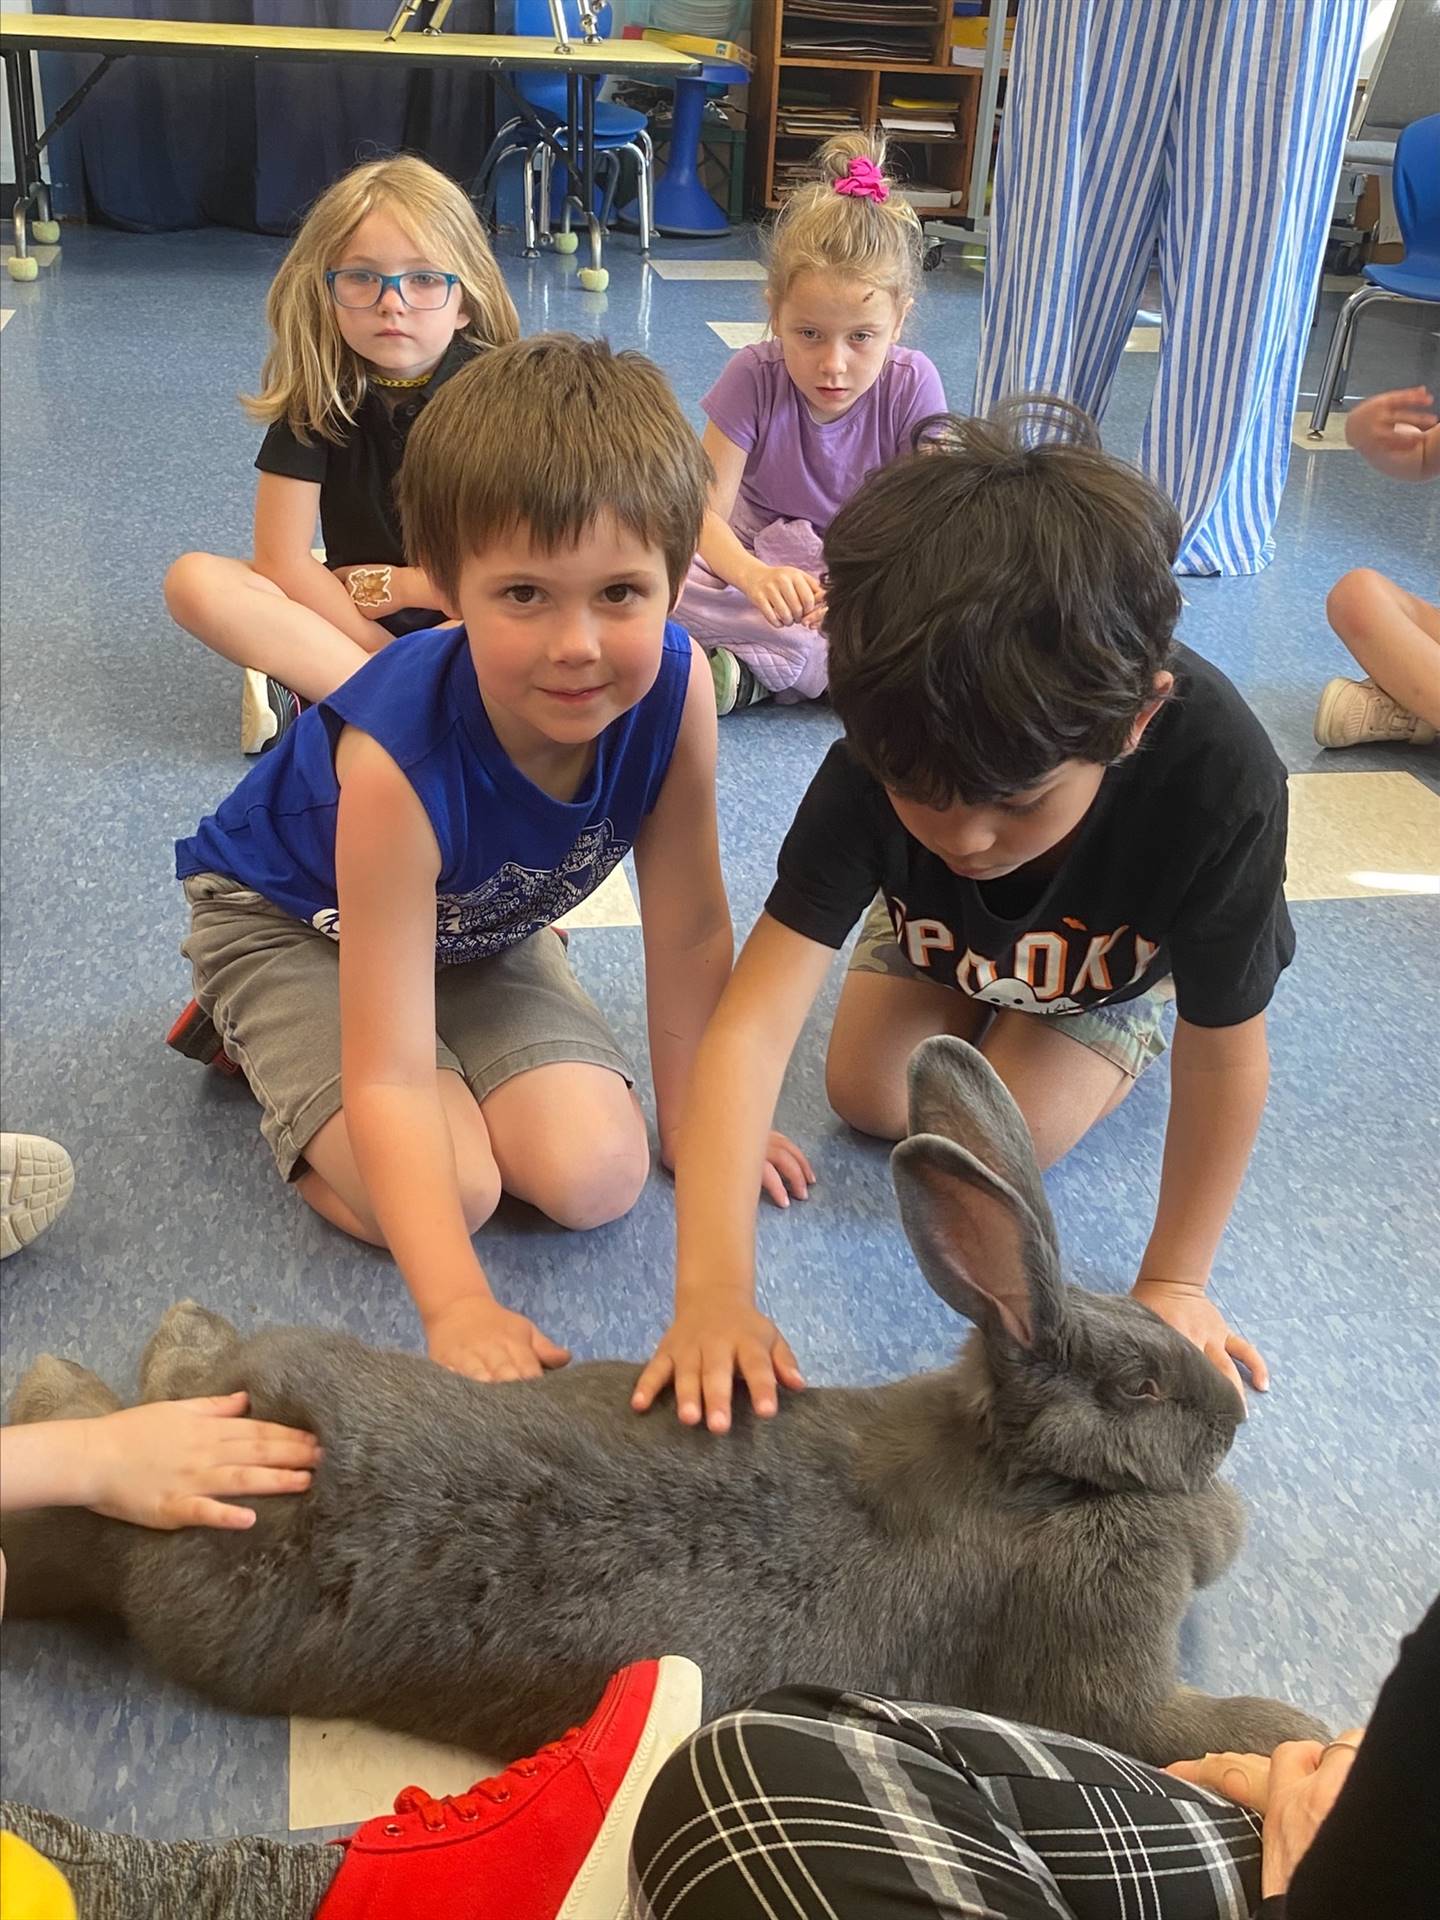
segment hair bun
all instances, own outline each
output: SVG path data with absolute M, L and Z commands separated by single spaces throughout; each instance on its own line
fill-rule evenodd
M 869 161 L 884 178 L 887 187 L 893 189 L 895 183 L 886 166 L 889 141 L 879 128 L 868 131 L 854 131 L 834 135 L 821 146 L 814 158 L 814 163 L 823 180 L 832 185 L 848 176 L 852 160 L 859 158 Z

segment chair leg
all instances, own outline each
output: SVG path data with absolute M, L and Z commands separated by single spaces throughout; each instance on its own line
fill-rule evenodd
M 1339 399 L 1343 400 L 1344 376 L 1349 364 L 1355 326 L 1361 311 L 1370 304 L 1404 297 L 1373 286 L 1364 286 L 1348 297 L 1337 318 L 1319 384 L 1308 430 L 1308 438 L 1322 439 L 1330 413 Z
M 655 178 L 653 146 L 647 130 L 641 129 L 634 138 L 640 155 L 637 199 L 639 218 L 639 250 L 642 257 L 649 256 L 653 231 Z
M 498 129 L 489 146 L 480 167 L 467 189 L 469 197 L 483 209 L 499 165 L 516 147 L 516 143 L 510 141 L 510 137 L 522 123 L 519 116 L 514 116 Z
M 536 147 L 530 144 L 525 151 L 522 192 L 523 198 L 524 242 L 523 254 L 526 259 L 537 258 L 539 253 L 535 208 L 536 182 Z
M 606 185 L 599 216 L 602 227 L 609 229 L 621 175 L 620 155 L 631 148 L 607 149 L 597 156 L 597 172 L 603 167 L 606 178 Z
M 538 169 L 539 191 L 539 231 L 543 242 L 547 243 L 551 240 L 552 224 L 552 198 L 553 156 L 548 143 L 542 141 L 539 146 Z

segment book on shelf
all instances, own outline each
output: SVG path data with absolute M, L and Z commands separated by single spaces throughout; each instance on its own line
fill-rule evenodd
M 794 5 L 786 4 L 783 17 L 781 51 L 784 56 L 863 61 L 930 64 L 935 49 L 932 31 L 906 23 L 892 22 L 881 8 L 868 12 L 864 18 L 837 19 L 832 12 L 824 17 L 797 16 Z
M 953 135 L 956 131 L 956 120 L 951 117 L 896 114 L 889 112 L 882 107 L 880 117 L 881 128 L 887 133 L 902 137 L 907 134 Z

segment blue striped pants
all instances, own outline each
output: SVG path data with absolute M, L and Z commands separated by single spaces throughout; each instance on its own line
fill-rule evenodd
M 1001 142 L 985 281 L 975 411 L 983 414 L 1008 392 L 1055 391 L 1100 417 L 1158 244 L 1163 318 L 1157 384 L 1142 443 L 1141 465 L 1179 507 L 1184 529 L 1177 570 L 1189 574 L 1247 574 L 1265 567 L 1288 466 L 1291 424 L 1357 68 L 1367 0 L 1027 0 L 1020 8 Z

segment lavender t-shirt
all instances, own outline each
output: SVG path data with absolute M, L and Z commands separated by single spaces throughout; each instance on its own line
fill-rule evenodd
M 701 404 L 708 418 L 748 456 L 730 523 L 738 535 L 749 542 L 763 528 L 779 520 L 807 520 L 822 536 L 835 514 L 868 475 L 910 448 L 912 429 L 923 420 L 946 409 L 939 372 L 922 352 L 892 346 L 877 382 L 837 419 L 818 424 L 785 369 L 781 342 L 770 340 L 739 349 Z

